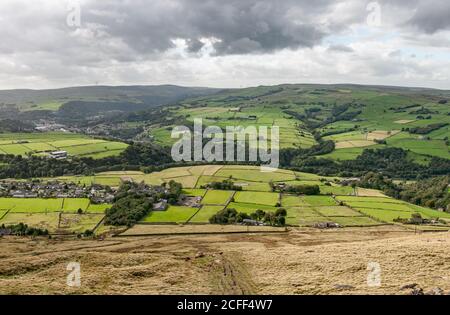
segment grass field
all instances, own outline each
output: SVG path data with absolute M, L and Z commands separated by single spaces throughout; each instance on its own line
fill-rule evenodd
M 232 191 L 231 191 L 210 190 L 209 190 L 203 198 L 202 201 L 203 204 L 214 205 L 225 205 L 227 202 L 232 196 L 234 192 Z
M 276 207 L 268 205 L 257 204 L 237 202 L 232 202 L 226 207 L 228 208 L 237 210 L 237 212 L 241 212 L 245 213 L 250 214 L 256 211 L 257 210 L 262 210 L 267 212 L 272 211 L 270 212 L 274 212 L 278 209 Z
M 33 212 L 25 213 L 17 213 L 9 212 L 0 222 L 0 224 L 4 224 L 5 226 L 23 223 L 33 227 L 49 230 L 51 232 L 55 232 L 58 228 L 59 217 L 59 213 L 54 212 L 44 213 L 37 213 Z
M 61 233 L 66 234 L 83 232 L 88 229 L 92 229 L 101 221 L 104 216 L 105 210 L 112 205 L 102 204 L 96 205 L 90 203 L 89 199 L 85 198 L 74 198 L 44 199 L 34 198 L 30 199 L 10 198 L 0 198 L 0 224 L 10 225 L 13 224 L 24 223 L 30 226 L 48 229 L 50 233 Z M 83 214 L 77 214 L 78 209 L 83 210 Z
M 419 213 L 424 218 L 439 218 L 450 219 L 450 213 L 442 212 L 414 205 L 394 199 L 379 197 L 381 198 L 373 197 L 347 197 L 341 196 L 337 199 L 344 202 L 351 207 L 366 215 L 381 221 L 392 223 L 396 218 L 406 219 L 410 219 L 413 213 Z
M 227 126 L 257 127 L 264 126 L 280 126 L 280 148 L 307 148 L 317 143 L 309 130 L 304 127 L 305 120 L 315 123 L 323 122 L 315 131 L 324 134 L 323 139 L 335 141 L 336 149 L 323 157 L 339 160 L 355 159 L 365 148 L 390 147 L 400 147 L 419 155 L 418 160 L 432 156 L 449 157 L 449 147 L 444 142 L 450 134 L 448 126 L 432 132 L 429 136 L 431 140 L 420 140 L 407 130 L 400 132 L 401 129 L 409 128 L 437 123 L 449 123 L 448 104 L 438 104 L 438 96 L 432 91 L 421 93 L 412 90 L 396 89 L 376 89 L 352 86 L 347 87 L 344 92 L 339 88 L 299 85 L 284 85 L 275 87 L 264 87 L 240 89 L 222 92 L 216 95 L 197 98 L 193 101 L 187 100 L 180 105 L 170 108 L 174 115 L 181 116 L 192 122 L 196 118 L 202 118 L 205 125 L 216 125 L 223 128 Z M 151 132 L 158 143 L 169 145 L 175 140 L 169 138 L 172 126 L 157 127 Z M 345 113 L 357 113 L 351 118 L 336 119 L 334 108 L 352 104 L 346 107 Z M 427 118 L 416 113 L 418 110 L 432 112 Z M 388 145 L 378 145 L 375 140 L 386 140 Z
M 317 223 L 324 222 L 335 222 L 344 227 L 351 226 L 365 226 L 378 225 L 381 223 L 363 214 L 348 207 L 342 206 L 338 206 L 336 202 L 331 197 L 325 196 L 307 196 L 303 197 L 284 195 L 282 199 L 282 204 L 287 210 L 287 224 L 299 226 L 311 226 Z
M 141 221 L 144 223 L 185 223 L 200 209 L 194 208 L 185 207 L 177 206 L 171 206 L 165 211 L 153 211 Z
M 234 200 L 238 203 L 245 203 L 265 205 L 271 206 L 275 206 L 279 201 L 279 194 L 277 193 L 263 192 L 250 192 L 238 191 L 235 195 Z
M 249 126 L 256 127 L 267 127 L 278 126 L 280 131 L 280 148 L 287 148 L 297 147 L 306 148 L 310 147 L 316 143 L 314 137 L 291 116 L 286 114 L 278 107 L 260 105 L 253 107 L 242 108 L 228 104 L 225 106 L 215 106 L 213 105 L 199 108 L 190 106 L 186 104 L 173 110 L 176 115 L 185 116 L 187 120 L 192 122 L 194 118 L 201 118 L 204 125 L 212 125 L 224 128 L 231 126 L 236 127 L 241 126 L 245 128 Z M 172 126 L 158 127 L 151 130 L 151 135 L 155 138 L 157 143 L 164 145 L 171 145 L 175 140 L 170 138 Z M 271 134 L 269 129 L 268 133 L 264 138 L 268 139 L 270 145 Z
M 215 214 L 224 208 L 224 206 L 202 206 L 201 208 L 189 222 L 190 223 L 208 223 L 210 218 Z
M 7 154 L 21 155 L 34 154 L 41 155 L 46 152 L 57 151 L 67 151 L 69 155 L 86 157 L 99 158 L 118 155 L 127 148 L 128 145 L 124 143 L 95 139 L 79 134 L 56 132 L 44 132 L 42 133 L 8 133 L 0 134 L 0 153 Z
M 392 223 L 397 217 L 408 218 L 415 212 L 421 213 L 424 218 L 450 218 L 450 214 L 438 212 L 431 209 L 416 206 L 385 196 L 377 190 L 359 189 L 354 190 L 350 187 L 337 185 L 334 178 L 321 177 L 317 175 L 280 169 L 273 173 L 262 173 L 259 167 L 232 165 L 228 166 L 214 165 L 204 165 L 200 166 L 179 167 L 148 174 L 136 171 L 125 171 L 107 172 L 85 177 L 64 177 L 58 179 L 80 183 L 104 183 L 117 187 L 122 180 L 144 181 L 149 184 L 159 184 L 173 180 L 183 184 L 183 194 L 202 197 L 202 209 L 175 206 L 171 206 L 167 211 L 150 213 L 142 222 L 147 223 L 185 223 L 190 219 L 189 223 L 207 223 L 210 217 L 225 207 L 249 214 L 258 210 L 276 212 L 278 206 L 287 209 L 287 224 L 297 226 L 311 226 L 319 222 L 335 222 L 343 226 L 366 226 Z M 3 198 L 0 202 L 0 211 L 22 212 L 49 213 L 54 212 L 75 213 L 79 207 L 89 214 L 102 214 L 110 205 L 92 205 L 86 200 L 49 200 L 38 200 L 34 201 Z M 270 192 L 269 181 L 276 180 L 292 185 L 319 185 L 322 194 L 317 196 L 298 196 Z M 200 187 L 212 182 L 228 179 L 233 174 L 233 182 L 242 187 L 242 191 L 226 191 L 201 189 Z M 338 202 L 343 202 L 348 206 L 340 206 Z M 197 182 L 191 181 L 192 177 L 197 178 Z M 336 195 L 337 202 L 330 194 Z M 325 186 L 325 182 L 332 183 Z
M 103 219 L 104 215 L 100 214 L 83 214 L 83 215 L 63 213 L 61 216 L 58 230 L 69 232 L 81 233 L 87 230 L 93 230 L 98 223 Z
M 110 205 L 106 204 L 95 205 L 90 203 L 89 199 L 85 198 L 56 198 L 52 199 L 34 198 L 25 199 L 19 198 L 0 198 L 0 210 L 9 210 L 14 213 L 29 213 L 33 212 L 35 213 L 58 212 L 69 212 L 74 213 L 81 209 L 81 210 L 93 213 L 103 213 L 106 208 L 110 207 Z

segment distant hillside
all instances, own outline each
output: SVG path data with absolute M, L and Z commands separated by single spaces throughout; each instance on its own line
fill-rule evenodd
M 303 156 L 311 156 L 338 161 L 354 160 L 366 150 L 391 147 L 405 149 L 407 158 L 421 164 L 429 164 L 433 156 L 450 160 L 450 91 L 424 88 L 385 86 L 369 86 L 350 84 L 323 85 L 319 84 L 286 84 L 276 86 L 262 86 L 240 89 L 229 89 L 211 95 L 187 99 L 172 107 L 166 114 L 172 119 L 160 120 L 149 131 L 154 140 L 163 145 L 171 145 L 175 140 L 170 137 L 171 128 L 175 125 L 190 123 L 196 118 L 203 118 L 205 125 L 232 126 L 271 126 L 276 125 L 280 127 L 280 148 L 310 150 L 302 152 Z M 139 115 L 139 117 L 153 124 L 148 115 Z M 303 159 L 297 159 L 296 164 L 300 165 Z M 306 160 L 302 163 L 312 163 Z
M 159 86 L 97 86 L 75 87 L 47 90 L 8 90 L 0 91 L 0 107 L 1 111 L 0 115 L 4 118 L 10 118 L 20 112 L 27 111 L 56 111 L 64 104 L 69 103 L 66 107 L 87 105 L 93 103 L 102 110 L 106 110 L 108 106 L 113 106 L 115 110 L 124 110 L 126 111 L 144 109 L 159 105 L 163 105 L 173 103 L 187 98 L 201 96 L 209 95 L 218 91 L 217 89 L 190 87 L 184 87 L 169 85 L 163 85 Z M 136 105 L 130 107 L 130 104 Z

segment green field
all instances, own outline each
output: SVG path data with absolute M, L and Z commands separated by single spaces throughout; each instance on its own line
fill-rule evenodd
M 441 218 L 450 219 L 450 213 L 442 212 L 414 205 L 394 199 L 387 198 L 365 197 L 338 197 L 338 199 L 344 202 L 351 207 L 364 214 L 380 221 L 392 223 L 396 218 L 406 219 L 410 219 L 413 213 L 420 213 L 423 218 Z
M 228 208 L 237 210 L 239 212 L 250 214 L 256 211 L 257 210 L 262 210 L 267 212 L 269 211 L 274 212 L 278 209 L 276 207 L 267 205 L 257 204 L 248 203 L 236 202 L 232 202 L 226 207 Z
M 234 192 L 230 191 L 209 190 L 203 198 L 202 200 L 202 204 L 215 205 L 225 205 L 227 202 L 232 196 Z
M 313 206 L 335 206 L 337 205 L 333 198 L 328 196 L 305 196 L 303 197 L 302 198 L 306 204 L 307 203 Z
M 226 91 L 213 95 L 188 100 L 169 108 L 173 115 L 180 116 L 191 122 L 196 118 L 202 118 L 204 125 L 214 125 L 224 128 L 228 126 L 256 127 L 265 126 L 280 126 L 280 148 L 308 148 L 316 143 L 310 128 L 305 128 L 305 120 L 312 124 L 323 123 L 311 129 L 324 135 L 322 139 L 334 141 L 337 148 L 331 153 L 321 156 L 337 160 L 347 160 L 354 159 L 362 153 L 365 148 L 399 147 L 419 155 L 417 161 L 433 156 L 450 158 L 449 147 L 445 142 L 450 135 L 449 125 L 425 135 L 431 139 L 420 139 L 406 129 L 438 123 L 450 123 L 450 116 L 448 116 L 448 104 L 440 104 L 438 100 L 449 97 L 448 93 L 431 91 L 416 91 L 412 89 L 390 89 L 359 86 L 346 86 L 346 87 L 292 84 L 294 85 L 264 86 Z M 150 131 L 159 144 L 171 145 L 176 140 L 169 138 L 173 126 L 158 126 Z M 336 110 L 339 106 L 343 108 L 343 117 L 337 117 Z M 378 145 L 375 140 L 385 140 L 388 145 Z M 270 143 L 270 135 L 266 138 Z
M 183 194 L 188 195 L 186 196 L 202 197 L 206 194 L 207 190 L 203 189 L 183 189 Z
M 72 199 L 66 198 L 68 199 L 64 199 L 62 210 L 64 212 L 77 212 L 79 208 L 80 209 L 85 210 L 89 207 L 90 202 L 89 199 Z
M 238 191 L 235 195 L 234 200 L 238 203 L 245 203 L 265 205 L 271 206 L 275 206 L 279 201 L 279 194 L 277 193 L 263 192 L 250 192 Z
M 44 132 L 40 133 L 8 133 L 0 134 L 0 154 L 26 155 L 31 154 L 41 155 L 53 151 L 67 151 L 69 155 L 86 157 L 99 158 L 117 155 L 126 149 L 128 145 L 124 143 L 96 139 L 83 135 L 70 133 L 56 132 Z
M 363 216 L 362 214 L 347 207 L 341 206 L 321 206 L 315 208 L 317 212 L 324 216 L 333 217 L 352 217 Z
M 295 172 L 281 169 L 274 173 L 262 173 L 259 167 L 241 166 L 202 165 L 167 169 L 163 171 L 147 174 L 137 171 L 123 171 L 107 172 L 85 177 L 64 177 L 58 179 L 66 181 L 73 181 L 79 183 L 96 183 L 103 182 L 118 186 L 122 180 L 132 180 L 139 183 L 143 181 L 149 184 L 159 184 L 172 180 L 183 183 L 183 195 L 202 197 L 201 209 L 178 206 L 170 206 L 167 211 L 157 212 L 152 212 L 141 222 L 146 223 L 187 223 L 208 223 L 209 218 L 223 208 L 233 208 L 240 212 L 249 214 L 258 210 L 275 212 L 280 206 L 287 210 L 287 224 L 295 226 L 311 226 L 319 222 L 335 222 L 343 226 L 366 226 L 384 224 L 391 224 L 395 218 L 410 218 L 412 213 L 417 212 L 421 213 L 424 218 L 450 218 L 450 213 L 445 213 L 409 204 L 405 202 L 387 197 L 367 197 L 351 196 L 354 192 L 352 188 L 347 186 L 342 187 L 335 183 L 335 178 L 327 178 L 312 174 Z M 102 214 L 110 205 L 92 205 L 85 199 L 37 199 L 33 200 L 25 199 L 0 198 L 0 214 L 10 209 L 10 213 L 25 213 L 46 214 L 64 212 L 64 214 L 75 214 L 79 207 L 89 214 Z M 320 186 L 322 194 L 317 196 L 299 196 L 275 193 L 268 191 L 269 181 L 275 178 L 289 178 L 285 182 L 289 184 L 311 184 Z M 243 187 L 243 191 L 227 191 L 200 189 L 199 187 L 215 181 L 226 180 L 229 173 L 236 174 L 241 178 L 232 180 Z M 189 181 L 192 177 L 198 178 L 197 182 Z M 324 185 L 327 180 L 332 186 Z M 329 193 L 335 194 L 335 198 L 329 195 Z M 344 207 L 338 204 L 343 201 Z
M 189 222 L 190 223 L 208 223 L 210 218 L 218 212 L 224 208 L 224 206 L 202 206 L 201 208 Z
M 185 223 L 200 209 L 194 208 L 185 207 L 177 206 L 171 206 L 165 211 L 153 211 L 142 220 L 143 223 Z
M 10 209 L 10 213 L 18 213 L 20 212 L 25 213 L 40 212 L 44 213 L 49 212 L 58 212 L 62 210 L 63 202 L 64 199 L 40 199 L 34 198 L 30 199 L 10 198 L 0 198 L 0 209 Z
M 295 180 L 295 176 L 293 172 L 285 173 L 287 172 L 262 172 L 258 170 L 251 170 L 234 169 L 224 168 L 216 173 L 216 176 L 224 177 L 225 178 L 230 178 L 238 180 L 244 180 L 258 182 L 267 182 L 271 181 L 271 180 L 275 182 L 280 181 L 284 181 Z
M 81 209 L 88 212 L 95 213 L 104 213 L 104 210 L 111 206 L 106 204 L 95 205 L 90 203 L 89 199 L 85 198 L 55 198 L 51 199 L 35 198 L 24 199 L 20 198 L 0 198 L 0 210 L 10 210 L 11 213 L 37 213 L 60 212 L 69 212 L 74 213 Z
M 213 125 L 225 128 L 228 126 L 232 126 L 236 127 L 241 126 L 245 128 L 249 126 L 260 127 L 262 126 L 270 128 L 277 125 L 280 129 L 280 148 L 286 148 L 295 147 L 308 148 L 317 143 L 311 133 L 301 126 L 292 116 L 285 113 L 281 108 L 274 106 L 261 106 L 249 107 L 235 106 L 232 102 L 222 106 L 215 106 L 216 102 L 210 106 L 202 107 L 192 107 L 186 104 L 173 110 L 173 114 L 185 116 L 187 120 L 193 122 L 193 118 L 201 118 L 204 125 Z M 163 127 L 157 127 L 151 130 L 151 135 L 155 138 L 157 143 L 164 145 L 169 145 L 173 144 L 175 140 L 170 138 L 172 126 L 167 126 Z M 270 130 L 268 130 L 268 134 L 263 137 L 268 140 L 270 145 L 271 135 Z
M 24 223 L 30 226 L 48 229 L 50 233 L 59 233 L 66 234 L 83 232 L 89 229 L 93 229 L 104 217 L 105 210 L 111 206 L 107 204 L 94 205 L 86 198 L 74 198 L 46 199 L 34 198 L 30 199 L 12 198 L 0 198 L 0 224 L 11 225 L 13 224 Z M 77 214 L 78 209 L 82 209 L 84 214 Z

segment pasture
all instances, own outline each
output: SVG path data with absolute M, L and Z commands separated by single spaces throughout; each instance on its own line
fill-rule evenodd
M 202 200 L 202 204 L 213 205 L 226 205 L 226 204 L 233 195 L 234 193 L 235 192 L 231 191 L 209 190 L 203 198 Z
M 118 155 L 127 148 L 127 144 L 119 142 L 115 142 L 98 139 L 94 139 L 85 135 L 61 132 L 44 132 L 40 133 L 8 133 L 0 134 L 0 154 L 7 154 L 20 155 L 24 156 L 29 154 L 36 155 L 42 155 L 54 151 L 67 151 L 69 155 L 84 157 L 100 158 Z
M 199 166 L 178 167 L 148 174 L 136 171 L 123 171 L 107 172 L 85 177 L 66 177 L 58 179 L 80 183 L 104 183 L 117 186 L 123 181 L 144 182 L 157 185 L 172 180 L 183 184 L 183 193 L 188 196 L 202 197 L 200 209 L 181 206 L 170 206 L 167 211 L 153 211 L 141 222 L 155 224 L 161 223 L 174 224 L 206 224 L 211 216 L 225 208 L 233 208 L 240 212 L 249 214 L 258 210 L 274 212 L 281 207 L 287 210 L 286 224 L 294 226 L 311 226 L 320 222 L 335 222 L 343 226 L 367 226 L 393 223 L 396 218 L 410 218 L 412 213 L 419 212 L 426 218 L 450 218 L 450 214 L 443 213 L 409 204 L 402 201 L 386 197 L 379 191 L 359 188 L 355 190 L 348 186 L 339 186 L 333 177 L 327 177 L 281 169 L 271 173 L 263 173 L 257 166 L 219 165 L 203 165 Z M 33 200 L 4 198 L 0 202 L 0 211 L 20 212 L 42 214 L 56 213 L 73 214 L 80 208 L 87 214 L 102 214 L 110 205 L 94 205 L 83 199 L 47 200 Z M 269 181 L 294 185 L 319 185 L 322 195 L 310 196 L 298 196 L 270 191 Z M 234 184 L 242 187 L 243 191 L 208 190 L 202 187 L 212 182 L 220 182 L 231 178 Z M 190 179 L 195 177 L 196 181 Z
M 240 203 L 245 203 L 262 205 L 275 206 L 279 201 L 279 194 L 277 193 L 263 192 L 249 192 L 239 191 L 235 194 L 234 198 L 235 202 Z
M 224 208 L 224 206 L 211 206 L 207 205 L 209 206 L 202 206 L 200 210 L 193 216 L 191 220 L 189 220 L 189 223 L 208 223 L 210 218 L 218 212 Z
M 165 211 L 152 211 L 140 222 L 145 223 L 185 223 L 200 209 L 194 208 L 178 206 L 171 206 Z
M 410 219 L 413 213 L 419 213 L 422 217 L 427 219 L 436 218 L 450 219 L 450 213 L 442 212 L 414 205 L 401 201 L 384 197 L 352 197 L 338 196 L 337 199 L 354 209 L 368 216 L 380 221 L 393 223 L 396 218 L 406 219 Z
M 29 199 L 13 198 L 0 198 L 0 224 L 11 225 L 13 224 L 24 223 L 30 226 L 48 229 L 50 233 L 66 234 L 79 233 L 93 228 L 101 221 L 104 216 L 105 210 L 111 206 L 107 204 L 91 204 L 88 198 L 71 198 L 49 199 L 33 198 Z M 78 214 L 78 209 L 82 210 L 83 214 Z

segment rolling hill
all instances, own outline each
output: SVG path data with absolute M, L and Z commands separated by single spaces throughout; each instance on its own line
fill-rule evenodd
M 63 106 L 65 110 L 59 114 L 63 117 L 77 112 L 79 116 L 88 110 L 87 114 L 91 115 L 103 111 L 134 111 L 141 110 L 160 105 L 164 105 L 177 102 L 186 98 L 215 93 L 218 89 L 213 89 L 197 87 L 182 87 L 171 85 L 163 85 L 159 86 L 97 86 L 75 87 L 45 90 L 6 90 L 0 91 L 0 118 L 11 118 L 21 112 L 23 119 L 30 118 L 23 112 L 46 112 L 49 116 L 51 112 L 56 112 Z
M 418 163 L 428 164 L 431 157 L 450 159 L 450 102 L 450 91 L 413 88 L 373 86 L 344 85 L 282 85 L 269 87 L 263 86 L 252 88 L 228 90 L 211 95 L 187 99 L 167 109 L 171 117 L 179 117 L 179 121 L 191 122 L 196 118 L 202 118 L 205 125 L 216 125 L 223 128 L 227 126 L 280 126 L 280 148 L 309 148 L 319 142 L 330 141 L 334 142 L 334 149 L 321 157 L 340 161 L 354 159 L 367 148 L 377 148 L 394 147 L 406 150 L 410 159 Z M 169 145 L 174 142 L 170 137 L 171 125 L 163 124 L 155 124 L 149 133 L 162 145 Z

